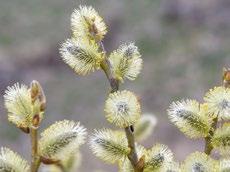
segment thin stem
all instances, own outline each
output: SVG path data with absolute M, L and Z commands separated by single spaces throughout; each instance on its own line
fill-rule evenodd
M 109 62 L 106 58 L 101 64 L 101 68 L 102 68 L 110 84 L 111 90 L 110 92 L 112 93 L 118 91 L 119 87 L 119 81 L 115 79 L 112 75 L 112 72 L 110 67 L 109 66 L 110 63 Z
M 129 159 L 133 167 L 135 172 L 143 172 L 143 167 L 139 167 L 138 164 L 138 159 L 135 146 L 135 138 L 133 133 L 134 129 L 133 126 L 130 126 L 125 128 L 126 137 L 128 141 L 128 145 L 131 151 L 130 152 L 128 156 Z M 101 63 L 101 67 L 103 70 L 106 76 L 109 81 L 111 89 L 111 93 L 118 91 L 119 87 L 119 81 L 114 77 L 112 72 L 111 69 L 111 65 L 107 58 L 104 58 L 106 59 Z M 100 46 L 101 48 L 104 53 L 105 57 L 106 57 L 106 53 L 104 46 L 102 42 L 100 42 Z
M 137 156 L 135 144 L 135 140 L 133 132 L 133 126 L 129 126 L 131 127 L 126 127 L 125 129 L 126 137 L 128 141 L 128 145 L 131 150 L 128 156 L 128 158 L 130 161 L 134 169 L 134 172 L 143 172 L 143 166 L 139 167 L 138 164 L 139 161 Z
M 37 138 L 38 132 L 37 133 L 38 128 L 33 126 L 32 126 L 30 130 L 31 142 L 32 147 L 31 148 L 31 154 L 32 158 L 31 165 L 31 172 L 37 172 L 40 165 L 40 159 L 38 155 L 38 136 Z

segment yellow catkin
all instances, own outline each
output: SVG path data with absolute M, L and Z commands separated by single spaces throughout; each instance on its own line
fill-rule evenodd
M 203 112 L 204 111 L 200 111 L 200 106 L 198 102 L 194 100 L 190 100 L 188 99 L 186 100 L 178 101 L 171 103 L 171 104 L 168 110 L 168 114 L 170 121 L 174 124 L 187 136 L 191 138 L 195 138 L 206 137 L 208 134 L 210 128 L 210 124 L 209 119 Z
M 30 171 L 30 167 L 27 162 L 27 161 L 23 159 L 16 153 L 7 148 L 3 147 L 2 146 L 0 153 L 0 171 L 6 172 L 10 171 L 15 172 L 28 172 Z
M 95 155 L 102 160 L 108 163 L 114 163 L 119 161 L 119 160 L 127 158 L 126 156 L 127 156 L 130 151 L 130 150 L 128 147 L 127 139 L 126 138 L 124 133 L 119 131 L 113 131 L 109 129 L 103 129 L 99 130 L 95 130 L 95 131 L 93 134 L 90 139 L 90 147 Z
M 110 94 L 107 99 L 105 105 L 105 109 L 104 109 L 107 120 L 117 126 L 121 128 L 124 128 L 133 124 L 138 120 L 139 120 L 141 111 L 140 106 L 140 104 L 137 98 L 132 92 L 125 90 L 123 91 L 118 91 Z
M 39 142 L 39 154 L 46 158 L 57 160 L 63 159 L 66 155 L 66 154 L 70 154 L 75 151 L 78 150 L 79 146 L 85 143 L 86 131 L 86 129 L 77 122 L 66 120 L 62 120 L 64 121 L 59 121 L 55 123 L 49 127 L 44 131 L 41 134 L 41 138 Z
M 214 88 L 209 90 L 209 92 L 207 92 L 204 98 L 205 102 L 208 104 L 209 108 L 209 114 L 211 114 L 218 117 L 219 121 L 220 119 L 229 120 L 230 118 L 230 88 L 220 87 L 216 87 Z
M 142 68 L 142 59 L 140 58 L 141 56 L 139 52 L 137 47 L 133 44 L 135 43 L 128 43 L 130 44 L 125 44 L 121 45 L 118 49 L 112 52 L 109 57 L 109 60 L 112 66 L 112 71 L 117 79 L 123 82 L 125 80 L 123 79 L 135 80 L 139 74 Z
M 99 16 L 98 12 L 90 6 L 81 6 L 73 12 L 71 18 L 71 27 L 73 32 L 73 36 L 77 38 L 81 37 L 82 38 L 86 38 L 90 40 L 92 40 L 101 41 L 104 37 L 107 32 L 106 24 L 104 23 L 103 19 Z
M 85 75 L 96 70 L 96 69 L 100 69 L 100 64 L 104 57 L 103 56 L 98 50 L 99 48 L 97 44 L 93 41 L 89 41 L 85 39 L 68 39 L 67 41 L 63 43 L 60 49 L 60 53 L 62 58 L 66 64 L 68 64 L 77 74 L 81 75 Z

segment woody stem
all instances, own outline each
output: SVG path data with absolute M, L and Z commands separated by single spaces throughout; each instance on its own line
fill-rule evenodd
M 33 126 L 30 129 L 30 135 L 32 148 L 31 146 L 31 154 L 32 158 L 31 165 L 31 172 L 37 172 L 40 165 L 40 159 L 38 153 L 38 141 L 37 132 L 38 128 Z
M 130 161 L 132 165 L 135 172 L 143 172 L 143 167 L 139 167 L 138 164 L 138 159 L 136 151 L 135 143 L 134 130 L 133 126 L 130 126 L 125 128 L 126 137 L 128 141 L 128 145 L 130 149 L 130 153 L 128 154 L 128 158 Z M 111 89 L 111 93 L 115 92 L 119 90 L 119 81 L 114 77 L 112 72 L 111 69 L 111 65 L 106 56 L 106 52 L 104 46 L 102 42 L 100 42 L 100 46 L 101 48 L 104 53 L 105 57 L 104 61 L 101 63 L 101 67 L 105 74 L 110 84 Z

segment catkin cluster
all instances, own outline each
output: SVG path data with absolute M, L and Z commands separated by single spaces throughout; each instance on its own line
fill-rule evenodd
M 140 73 L 142 66 L 142 58 L 137 46 L 133 42 L 129 43 L 125 43 L 121 45 L 115 50 L 110 53 L 107 53 L 103 44 L 103 39 L 107 32 L 107 27 L 102 18 L 92 7 L 81 6 L 76 10 L 74 11 L 71 17 L 71 21 L 72 37 L 62 44 L 60 51 L 63 60 L 79 75 L 85 75 L 96 70 L 100 70 L 105 73 L 110 84 L 111 90 L 105 102 L 104 111 L 105 116 L 108 122 L 119 128 L 118 130 L 113 130 L 104 128 L 95 130 L 95 132 L 90 136 L 89 143 L 93 153 L 99 158 L 108 163 L 114 163 L 119 166 L 119 170 L 124 172 L 133 171 L 142 171 L 149 172 L 155 170 L 165 170 L 174 163 L 172 153 L 167 146 L 160 144 L 153 145 L 153 148 L 147 149 L 136 142 L 146 139 L 151 133 L 156 123 L 156 120 L 154 116 L 148 114 L 142 115 L 140 102 L 138 97 L 133 92 L 126 90 L 119 90 L 119 85 L 125 82 L 125 80 L 135 80 Z
M 149 171 L 162 169 L 166 169 L 173 161 L 173 155 L 166 145 L 156 144 L 150 149 L 146 149 L 135 141 L 139 140 L 140 141 L 146 139 L 151 133 L 156 123 L 156 120 L 154 116 L 149 114 L 142 115 L 140 102 L 138 97 L 133 92 L 126 90 L 119 90 L 119 84 L 125 83 L 125 80 L 135 80 L 140 73 L 142 66 L 142 59 L 138 48 L 133 42 L 129 43 L 125 43 L 121 45 L 115 50 L 110 53 L 107 53 L 103 44 L 103 39 L 107 32 L 107 27 L 101 16 L 91 7 L 81 6 L 74 11 L 71 17 L 71 21 L 72 37 L 66 40 L 61 46 L 60 51 L 62 59 L 79 75 L 86 75 L 96 70 L 100 70 L 105 73 L 110 84 L 111 90 L 105 102 L 104 111 L 105 117 L 110 123 L 119 128 L 118 130 L 113 130 L 104 128 L 94 130 L 96 131 L 90 135 L 89 144 L 92 151 L 97 157 L 108 163 L 118 164 L 120 171 Z
M 105 48 L 103 44 L 103 40 L 107 32 L 107 27 L 102 17 L 91 7 L 85 6 L 81 6 L 73 12 L 71 18 L 71 37 L 61 44 L 60 50 L 61 58 L 68 65 L 79 75 L 85 76 L 96 70 L 100 70 L 105 73 L 111 87 L 110 91 L 105 101 L 104 108 L 104 114 L 107 121 L 119 129 L 114 130 L 106 128 L 96 129 L 90 136 L 88 142 L 91 149 L 94 155 L 107 163 L 118 165 L 119 172 L 230 172 L 230 126 L 229 122 L 230 118 L 230 69 L 224 69 L 223 78 L 223 85 L 209 90 L 205 95 L 202 103 L 195 100 L 188 99 L 172 102 L 168 110 L 168 115 L 171 122 L 182 132 L 188 137 L 193 139 L 204 138 L 205 142 L 205 147 L 204 152 L 196 152 L 192 153 L 181 163 L 175 161 L 172 151 L 165 145 L 158 143 L 154 144 L 151 148 L 146 148 L 139 143 L 148 138 L 151 134 L 157 122 L 153 114 L 142 114 L 140 100 L 132 91 L 126 90 L 119 90 L 119 85 L 124 83 L 127 80 L 135 80 L 141 72 L 143 62 L 138 48 L 133 42 L 121 44 L 118 48 L 110 53 L 106 52 Z M 0 171 L 6 172 L 10 171 L 15 172 L 37 172 L 41 163 L 50 165 L 42 168 L 43 171 L 56 172 L 75 172 L 81 160 L 81 155 L 79 149 L 80 146 L 85 143 L 86 133 L 86 129 L 77 122 L 66 120 L 56 122 L 50 126 L 38 136 L 38 130 L 42 121 L 45 117 L 46 99 L 44 92 L 38 81 L 32 81 L 29 87 L 25 85 L 16 84 L 6 89 L 4 97 L 5 105 L 8 112 L 8 120 L 25 133 L 30 134 L 32 159 L 30 164 L 16 153 L 5 147 L 1 148 L 0 155 Z M 219 160 L 211 158 L 211 153 L 214 148 L 221 154 Z
M 204 96 L 204 101 L 201 103 L 195 100 L 188 99 L 172 102 L 168 110 L 168 115 L 171 122 L 182 132 L 188 137 L 194 139 L 204 138 L 205 146 L 204 153 L 195 152 L 185 160 L 185 163 L 181 167 L 182 171 L 189 171 L 226 172 L 230 171 L 229 163 L 230 157 L 230 126 L 229 122 L 230 118 L 230 69 L 223 69 L 223 81 L 222 85 L 209 90 Z M 212 150 L 216 150 L 220 154 L 218 160 L 211 159 L 211 154 Z
M 223 85 L 210 90 L 204 97 L 204 103 L 199 103 L 198 101 L 189 99 L 173 102 L 168 109 L 168 114 L 170 121 L 178 127 L 184 134 L 190 138 L 204 138 L 205 142 L 205 148 L 204 152 L 197 152 L 190 154 L 182 164 L 174 161 L 172 152 L 167 146 L 160 144 L 156 144 L 148 150 L 137 142 L 149 137 L 156 122 L 156 120 L 153 115 L 142 115 L 139 98 L 132 92 L 127 90 L 119 90 L 119 85 L 123 83 L 127 80 L 135 80 L 141 71 L 142 65 L 142 60 L 141 55 L 137 47 L 134 43 L 125 43 L 110 53 L 106 52 L 105 48 L 103 44 L 103 39 L 107 32 L 107 27 L 101 16 L 91 7 L 81 6 L 72 14 L 71 21 L 72 37 L 62 44 L 60 52 L 63 59 L 78 75 L 85 75 L 96 70 L 102 70 L 106 75 L 111 87 L 110 93 L 105 101 L 104 112 L 107 121 L 120 129 L 114 130 L 104 128 L 95 130 L 91 136 L 89 141 L 90 147 L 95 155 L 99 158 L 108 163 L 118 164 L 120 172 L 159 172 L 169 172 L 167 171 L 184 172 L 212 172 L 223 171 L 222 168 L 227 168 L 222 161 L 218 161 L 211 158 L 210 154 L 213 149 L 219 150 L 221 154 L 229 154 L 230 150 L 230 126 L 227 122 L 222 125 L 223 120 L 230 120 L 230 90 L 229 86 L 230 78 L 229 70 L 225 68 L 223 76 Z M 224 162 L 229 161 L 225 157 Z
M 41 163 L 45 164 L 49 164 L 49 166 L 43 168 L 49 169 L 50 172 L 58 171 L 62 171 L 75 172 L 77 168 L 80 157 L 79 147 L 85 142 L 86 133 L 86 129 L 77 122 L 66 120 L 56 122 L 50 126 L 41 133 L 39 139 L 37 133 L 41 123 L 45 115 L 46 102 L 46 98 L 42 88 L 38 81 L 32 81 L 29 87 L 25 85 L 17 83 L 12 86 L 7 88 L 4 96 L 5 106 L 8 112 L 8 118 L 9 122 L 13 123 L 17 127 L 27 134 L 30 134 L 31 139 L 32 155 L 31 165 L 19 155 L 7 148 L 3 147 L 1 148 L 0 157 L 0 171 L 3 172 L 37 172 Z

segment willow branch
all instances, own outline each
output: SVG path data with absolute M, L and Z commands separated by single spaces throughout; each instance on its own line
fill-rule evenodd
M 41 160 L 39 155 L 38 154 L 38 130 L 40 122 L 40 118 L 38 114 L 37 114 L 33 116 L 32 123 L 32 127 L 30 127 L 31 146 L 31 159 L 32 157 L 31 166 L 31 172 L 37 172 L 41 163 Z
M 132 127 L 131 125 L 130 127 L 126 127 L 125 130 L 126 135 L 128 142 L 129 147 L 131 151 L 130 152 L 128 156 L 128 160 L 129 159 L 131 163 L 134 168 L 135 172 L 140 172 L 138 171 L 142 172 L 138 169 L 138 159 L 135 146 L 135 140 Z
M 32 146 L 31 147 L 32 150 L 31 151 L 32 160 L 31 163 L 31 172 L 37 172 L 40 165 L 40 159 L 38 153 L 38 136 L 37 138 L 38 133 L 37 132 L 38 128 L 33 126 L 32 126 L 30 131 L 31 143 Z
M 135 144 L 134 130 L 133 126 L 130 126 L 125 128 L 126 137 L 128 141 L 128 145 L 131 151 L 130 152 L 128 156 L 128 158 L 130 161 L 133 167 L 135 172 L 143 172 L 143 167 L 139 167 L 138 164 L 138 159 L 136 151 Z M 111 69 L 111 65 L 107 58 L 106 57 L 106 51 L 102 42 L 100 42 L 100 46 L 102 50 L 103 51 L 105 56 L 105 60 L 101 63 L 101 67 L 103 70 L 110 84 L 111 89 L 111 93 L 118 91 L 119 87 L 119 81 L 114 77 L 112 72 Z
M 208 155 L 210 155 L 212 150 L 213 150 L 213 147 L 211 143 L 211 140 L 217 127 L 218 121 L 218 115 L 217 117 L 213 119 L 211 128 L 207 137 L 205 137 L 205 150 L 204 152 Z M 223 78 L 223 79 L 222 83 L 223 87 L 228 88 L 230 87 L 230 70 L 224 69 Z

